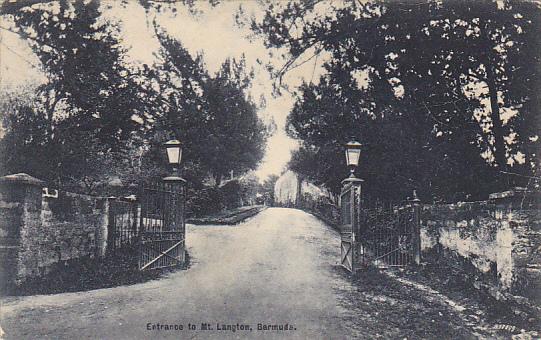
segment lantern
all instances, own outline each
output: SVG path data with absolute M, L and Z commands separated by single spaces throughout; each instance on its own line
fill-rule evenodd
M 178 140 L 170 140 L 164 144 L 165 147 L 167 152 L 168 160 L 169 164 L 175 168 L 177 168 L 180 164 L 182 155 L 182 151 L 181 142 Z
M 359 163 L 360 156 L 362 144 L 356 141 L 350 141 L 350 142 L 346 144 L 346 149 L 345 153 L 346 157 L 346 162 L 349 168 L 351 173 L 350 177 L 352 178 L 354 177 L 355 167 L 357 167 Z

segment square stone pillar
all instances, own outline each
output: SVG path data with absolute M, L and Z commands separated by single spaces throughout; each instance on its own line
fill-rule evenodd
M 22 173 L 0 177 L 0 281 L 2 288 L 6 289 L 23 281 L 27 277 L 37 273 L 38 269 L 37 262 L 37 256 L 34 256 L 33 251 L 27 241 L 30 234 L 39 232 L 41 225 L 42 191 L 45 182 L 25 174 Z

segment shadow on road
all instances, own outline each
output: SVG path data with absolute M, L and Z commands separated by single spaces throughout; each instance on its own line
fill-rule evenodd
M 189 268 L 190 263 L 189 254 L 186 254 L 186 265 L 154 270 L 140 271 L 137 266 L 137 260 L 138 256 L 137 249 L 126 249 L 119 251 L 113 256 L 109 256 L 105 258 L 85 258 L 74 260 L 61 262 L 52 268 L 49 272 L 38 278 L 26 281 L 22 285 L 13 287 L 2 295 L 10 295 L 19 296 L 43 294 L 54 294 L 70 292 L 76 292 L 127 285 L 131 285 L 157 279 L 162 277 L 166 274 L 175 271 Z

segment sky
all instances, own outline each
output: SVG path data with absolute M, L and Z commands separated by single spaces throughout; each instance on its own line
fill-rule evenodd
M 235 21 L 235 15 L 240 5 L 247 14 L 259 17 L 264 13 L 257 1 L 224 1 L 214 8 L 206 2 L 195 2 L 198 13 L 194 15 L 182 4 L 175 5 L 178 12 L 174 13 L 169 10 L 160 12 L 152 11 L 147 14 L 139 4 L 133 0 L 122 6 L 120 2 L 103 0 L 102 4 L 104 17 L 119 23 L 122 31 L 123 45 L 129 49 L 128 56 L 133 62 L 151 64 L 156 61 L 155 53 L 159 48 L 159 44 L 153 33 L 152 20 L 156 21 L 167 33 L 176 38 L 194 55 L 199 52 L 203 52 L 205 65 L 211 73 L 216 72 L 223 61 L 228 57 L 240 58 L 244 52 L 248 67 L 254 67 L 255 77 L 250 93 L 256 101 L 263 94 L 268 105 L 258 113 L 266 122 L 272 117 L 277 127 L 275 133 L 268 139 L 266 153 L 255 174 L 262 180 L 271 174 L 281 174 L 291 156 L 291 151 L 297 147 L 297 142 L 286 135 L 285 130 L 286 118 L 292 107 L 294 100 L 291 94 L 284 92 L 282 96 L 276 98 L 272 96 L 272 82 L 268 73 L 257 60 L 279 66 L 284 62 L 275 50 L 271 57 L 261 38 L 247 38 L 252 32 L 246 27 L 239 27 Z M 39 62 L 27 45 L 18 35 L 4 30 L 0 30 L 0 90 L 26 83 L 38 83 L 45 80 L 39 72 Z M 309 80 L 317 78 L 321 71 L 321 61 L 316 60 L 309 62 L 287 74 L 282 82 L 293 88 L 301 84 L 303 79 Z

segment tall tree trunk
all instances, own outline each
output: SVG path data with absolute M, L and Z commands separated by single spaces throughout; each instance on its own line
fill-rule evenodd
M 295 206 L 299 208 L 303 207 L 302 206 L 302 183 L 303 179 L 301 175 L 299 174 L 297 174 L 297 184 L 295 202 Z
M 496 81 L 495 66 L 497 58 L 494 57 L 493 52 L 494 43 L 491 39 L 490 34 L 489 23 L 484 21 L 481 35 L 482 47 L 485 52 L 481 57 L 486 70 L 486 79 L 489 92 L 490 105 L 491 107 L 492 134 L 494 138 L 494 142 L 493 153 L 496 164 L 501 172 L 507 170 L 507 163 L 505 146 L 503 125 L 500 116 L 500 110 L 498 102 L 498 89 L 496 85 Z
M 505 171 L 507 168 L 507 162 L 505 146 L 503 124 L 500 115 L 500 110 L 498 102 L 498 94 L 495 79 L 495 75 L 492 64 L 487 63 L 486 67 L 487 77 L 487 83 L 489 90 L 489 94 L 491 110 L 492 132 L 494 139 L 494 158 L 499 169 Z

